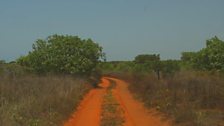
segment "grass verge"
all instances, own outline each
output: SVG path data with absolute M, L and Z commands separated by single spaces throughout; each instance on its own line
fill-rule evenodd
M 59 126 L 63 125 L 63 121 L 67 119 L 74 110 L 78 104 L 82 97 L 87 91 L 91 87 L 84 84 L 88 83 L 85 78 L 82 79 L 63 75 L 64 76 L 52 75 L 45 76 L 29 75 L 24 75 L 19 76 L 15 75 L 10 76 L 4 74 L 0 76 L 0 125 L 3 126 Z

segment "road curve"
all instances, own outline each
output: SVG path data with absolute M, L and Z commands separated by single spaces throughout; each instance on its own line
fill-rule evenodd
M 143 103 L 140 102 L 133 98 L 131 93 L 129 92 L 127 83 L 121 80 L 114 78 L 107 77 L 104 79 L 109 79 L 115 81 L 116 83 L 116 87 L 114 91 L 114 94 L 118 101 L 121 105 L 124 110 L 125 114 L 125 121 L 126 119 L 124 126 L 169 126 L 171 125 L 170 122 L 163 120 L 162 121 L 162 116 L 158 114 L 159 115 L 156 115 L 148 112 L 150 111 L 144 107 Z

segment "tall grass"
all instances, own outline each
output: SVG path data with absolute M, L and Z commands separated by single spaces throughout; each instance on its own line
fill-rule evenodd
M 82 99 L 83 94 L 91 87 L 86 85 L 87 81 L 83 78 L 84 79 L 76 78 L 71 76 L 49 75 L 45 76 L 29 75 L 25 74 L 21 75 L 8 74 L 4 73 L 0 75 L 0 125 L 3 126 L 59 126 L 63 125 L 63 121 L 67 120 L 72 112 L 73 112 L 81 99 Z
M 145 74 L 135 73 L 131 75 L 126 76 L 122 75 L 122 77 L 129 81 L 130 84 L 129 89 L 141 100 L 150 108 L 155 108 L 160 111 L 173 118 L 176 125 L 185 126 L 224 126 L 224 79 L 223 75 L 205 72 L 186 71 L 182 71 L 173 75 L 175 76 L 164 78 L 159 80 L 152 74 Z

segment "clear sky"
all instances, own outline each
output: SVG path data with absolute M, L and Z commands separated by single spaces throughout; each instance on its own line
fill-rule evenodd
M 224 40 L 224 0 L 0 0 L 0 58 L 8 61 L 13 60 L 22 55 L 27 54 L 35 40 L 39 38 L 43 39 L 52 34 L 62 34 L 77 35 L 83 38 L 91 38 L 102 46 L 107 55 L 107 60 L 132 60 L 136 55 L 146 53 L 159 53 L 163 59 L 179 59 L 182 51 L 197 51 L 205 46 L 205 40 L 215 36 L 215 35 Z

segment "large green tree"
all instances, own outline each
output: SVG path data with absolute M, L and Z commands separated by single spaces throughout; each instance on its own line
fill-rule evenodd
M 181 60 L 189 66 L 193 66 L 194 69 L 207 70 L 218 70 L 216 71 L 224 70 L 224 41 L 221 40 L 216 36 L 206 41 L 206 47 L 201 49 L 200 51 L 196 52 L 183 52 L 182 55 Z
M 97 44 L 90 39 L 84 40 L 86 39 L 81 39 L 77 36 L 63 35 L 53 35 L 44 40 L 42 39 L 37 40 L 33 45 L 33 50 L 29 52 L 29 54 L 18 59 L 18 62 L 23 65 L 33 68 L 36 72 L 40 73 L 51 72 L 63 73 L 76 74 L 87 74 L 92 72 L 95 68 L 98 62 L 102 57 L 103 59 L 104 54 L 102 51 L 102 47 Z
M 207 70 L 224 70 L 224 41 L 221 40 L 216 36 L 206 41 L 206 47 L 202 49 L 198 52 L 197 53 L 193 61 L 196 68 Z

